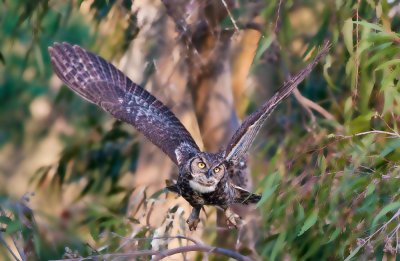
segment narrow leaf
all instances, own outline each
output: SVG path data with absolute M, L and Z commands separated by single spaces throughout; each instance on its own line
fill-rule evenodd
M 389 66 L 396 65 L 400 65 L 400 59 L 394 59 L 387 61 L 379 65 L 375 70 L 375 71 L 383 69 Z
M 376 24 L 367 22 L 365 21 L 353 21 L 354 24 L 358 24 L 374 30 L 381 32 L 384 30 L 383 27 L 380 26 Z
M 359 246 L 353 250 L 351 252 L 346 258 L 344 261 L 348 261 L 352 259 L 359 251 L 362 247 L 362 245 Z
M 351 19 L 349 19 L 345 21 L 343 27 L 343 32 L 344 42 L 347 49 L 350 54 L 353 54 L 353 24 Z
M 385 148 L 381 151 L 380 156 L 381 158 L 385 157 L 389 154 L 395 150 L 400 147 L 400 139 L 395 139 L 386 145 Z
M 318 216 L 318 211 L 313 211 L 313 212 L 306 220 L 298 235 L 299 236 L 301 236 L 303 234 L 315 224 L 317 220 Z
M 377 223 L 379 220 L 380 219 L 388 213 L 394 210 L 398 210 L 400 207 L 400 201 L 396 201 L 398 202 L 393 202 L 384 207 L 375 217 L 372 223 L 372 227 L 375 227 Z

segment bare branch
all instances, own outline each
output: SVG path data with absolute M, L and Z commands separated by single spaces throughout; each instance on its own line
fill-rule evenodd
M 281 22 L 281 16 L 280 18 L 281 8 L 283 0 L 280 0 L 278 4 L 277 15 L 275 23 L 274 32 L 276 34 L 277 34 L 279 29 L 278 28 L 278 27 Z
M 157 261 L 162 259 L 166 257 L 181 253 L 192 252 L 199 252 L 212 253 L 227 256 L 235 259 L 241 261 L 252 261 L 252 259 L 236 252 L 228 249 L 216 247 L 205 245 L 193 245 L 189 246 L 183 246 L 167 250 L 145 250 L 137 251 L 126 253 L 118 253 L 99 255 L 94 255 L 82 258 L 75 258 L 52 260 L 55 261 L 79 261 L 95 259 L 99 258 L 103 259 L 116 258 L 133 258 L 143 256 L 155 256 L 151 261 Z
M 395 138 L 400 138 L 400 134 L 395 132 L 391 132 L 376 130 L 371 130 L 373 131 L 369 131 L 357 133 L 353 135 L 349 135 L 349 136 L 344 135 L 332 134 L 336 137 L 342 138 L 343 139 L 347 139 L 359 136 L 362 136 L 370 134 L 383 134 L 391 136 Z
M 112 233 L 117 237 L 132 241 L 142 241 L 149 240 L 149 241 L 157 239 L 185 239 L 192 242 L 197 245 L 202 245 L 202 243 L 190 237 L 185 236 L 181 235 L 173 236 L 169 236 L 151 237 L 146 237 L 134 238 L 124 237 L 119 235 L 115 233 Z
M 234 251 L 228 249 L 210 246 L 202 245 L 195 245 L 191 246 L 185 246 L 164 251 L 163 251 L 155 256 L 152 260 L 153 261 L 157 261 L 169 256 L 179 253 L 195 251 L 205 252 L 218 254 L 228 256 L 237 260 L 242 261 L 251 261 L 252 259 L 248 257 L 242 255 Z
M 293 92 L 295 97 L 299 102 L 301 105 L 308 109 L 312 109 L 316 111 L 320 114 L 325 118 L 329 120 L 335 120 L 334 116 L 318 104 L 309 99 L 305 97 L 300 93 L 298 89 L 295 89 Z
M 4 245 L 8 252 L 10 252 L 13 257 L 16 261 L 20 261 L 20 260 L 8 245 L 5 241 L 1 235 L 0 236 L 0 243 Z
M 221 0 L 221 1 L 223 4 L 227 12 L 229 17 L 230 17 L 230 19 L 233 24 L 236 31 L 237 32 L 239 31 L 239 27 L 238 27 L 236 22 L 233 17 L 231 12 L 230 11 L 228 6 L 225 0 Z

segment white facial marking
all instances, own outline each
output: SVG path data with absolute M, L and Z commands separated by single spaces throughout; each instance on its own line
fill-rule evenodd
M 190 187 L 194 190 L 201 193 L 209 193 L 215 191 L 216 185 L 209 186 L 205 186 L 198 183 L 192 180 L 190 180 L 189 183 Z

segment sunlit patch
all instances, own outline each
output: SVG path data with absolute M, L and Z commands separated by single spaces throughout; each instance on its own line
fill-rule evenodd
M 51 110 L 51 105 L 47 98 L 43 97 L 38 97 L 33 100 L 29 107 L 30 111 L 31 114 L 33 118 L 39 120 L 43 120 L 50 116 Z

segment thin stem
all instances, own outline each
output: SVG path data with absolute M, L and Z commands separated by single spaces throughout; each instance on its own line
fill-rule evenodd
M 148 237 L 132 238 L 124 237 L 114 233 L 113 234 L 120 238 L 127 239 L 125 240 L 140 241 L 150 240 L 163 239 L 184 239 L 192 242 L 197 245 L 201 245 L 202 244 L 198 241 L 192 238 L 180 235 L 174 236 L 168 236 L 152 237 Z
M 351 138 L 355 137 L 360 136 L 371 134 L 383 134 L 395 137 L 400 138 L 400 134 L 395 132 L 390 132 L 377 130 L 374 130 L 370 131 L 362 132 L 351 135 L 345 136 L 347 135 L 334 135 L 336 136 L 345 139 Z
M 236 22 L 233 17 L 231 12 L 230 11 L 228 6 L 225 0 L 221 0 L 221 1 L 223 4 L 228 14 L 228 15 L 230 18 L 236 31 L 238 32 L 239 31 L 239 27 L 238 27 Z
M 191 252 L 195 251 L 200 252 L 212 253 L 227 256 L 235 259 L 241 261 L 252 261 L 252 259 L 236 252 L 228 249 L 216 247 L 205 245 L 194 245 L 190 246 L 183 246 L 167 250 L 144 250 L 127 253 L 118 253 L 99 255 L 94 255 L 86 257 L 52 260 L 55 261 L 78 261 L 89 260 L 99 258 L 105 259 L 112 258 L 133 258 L 143 256 L 149 256 L 156 255 L 151 261 L 157 261 L 162 259 L 166 257 L 181 253 Z
M 281 8 L 283 0 L 280 0 L 278 4 L 277 16 L 276 19 L 275 23 L 274 32 L 276 35 L 278 32 L 278 25 L 280 22 L 280 16 Z
M 4 245 L 5 247 L 11 254 L 16 261 L 20 261 L 20 260 L 11 249 L 5 241 L 1 235 L 0 236 L 0 243 Z

